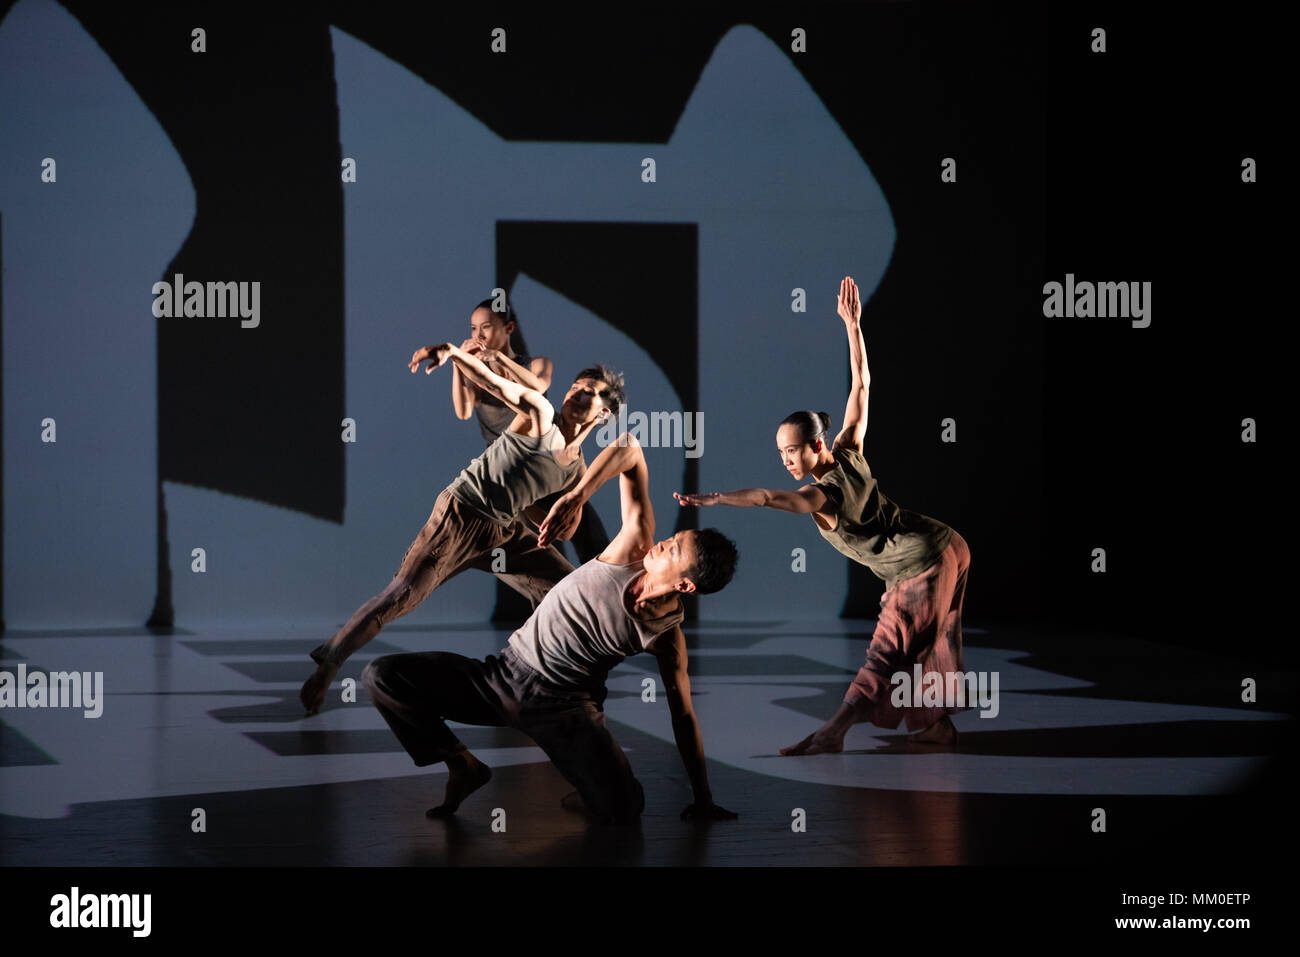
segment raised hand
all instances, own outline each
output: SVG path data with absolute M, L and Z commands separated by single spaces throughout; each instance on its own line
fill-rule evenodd
M 718 492 L 704 493 L 678 493 L 674 492 L 674 497 L 683 506 L 695 506 L 699 507 L 710 506 L 718 504 L 722 494 Z
M 429 361 L 429 365 L 425 369 L 426 374 L 431 373 L 433 369 L 441 366 L 450 358 L 452 346 L 449 342 L 436 345 L 423 347 L 415 352 L 408 366 L 412 373 L 416 372 L 421 362 Z
M 853 279 L 847 276 L 842 280 L 838 302 L 838 314 L 846 323 L 859 321 L 861 316 L 861 306 L 858 289 Z

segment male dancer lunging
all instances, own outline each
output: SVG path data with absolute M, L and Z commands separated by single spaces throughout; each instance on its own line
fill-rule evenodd
M 373 638 L 387 623 L 415 609 L 436 587 L 468 567 L 492 571 L 492 551 L 501 547 L 506 553 L 506 570 L 495 574 L 530 599 L 534 608 L 557 581 L 574 569 L 553 545 L 542 546 L 521 518 L 538 500 L 572 486 L 586 471 L 580 446 L 592 428 L 617 409 L 623 400 L 623 377 L 599 365 L 579 372 L 558 413 L 538 391 L 492 372 L 479 358 L 449 343 L 416 350 L 408 367 L 414 372 L 427 360 L 426 373 L 452 360 L 461 373 L 492 393 L 517 413 L 515 421 L 440 494 L 429 517 L 387 588 L 361 606 L 342 628 L 310 654 L 318 667 L 301 688 L 300 699 L 309 714 L 318 712 L 330 684 L 346 658 Z M 531 515 L 538 521 L 545 516 L 536 508 Z
M 541 535 L 551 540 L 576 524 L 582 504 L 606 479 L 619 475 L 623 528 L 604 551 L 558 583 L 500 653 L 480 661 L 444 651 L 377 657 L 361 674 L 375 704 L 418 767 L 445 761 L 448 775 L 444 802 L 427 812 L 431 817 L 451 815 L 468 795 L 489 781 L 492 772 L 451 733 L 444 721 L 517 728 L 532 737 L 577 791 L 588 814 L 602 823 L 634 823 L 644 808 L 644 793 L 626 757 L 607 728 L 602 708 L 607 672 L 625 657 L 645 651 L 655 656 L 666 690 L 675 739 L 694 791 L 694 802 L 682 812 L 682 818 L 733 818 L 737 815 L 712 803 L 699 727 L 691 703 L 680 594 L 717 592 L 731 579 L 736 559 L 735 545 L 715 530 L 685 531 L 656 544 L 645 457 L 637 441 L 627 433 L 600 453 L 577 486 L 558 501 L 543 524 Z

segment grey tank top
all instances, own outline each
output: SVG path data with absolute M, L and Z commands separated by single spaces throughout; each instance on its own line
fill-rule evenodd
M 516 412 L 497 397 L 483 389 L 476 387 L 475 412 L 484 442 L 490 445 L 508 428 L 516 416 Z M 512 361 L 528 369 L 532 360 L 529 356 L 518 354 L 511 357 Z
M 563 491 L 580 480 L 587 467 L 581 455 L 566 467 L 556 461 L 554 453 L 564 448 L 564 439 L 557 426 L 553 425 L 543 436 L 529 437 L 506 430 L 479 456 L 473 460 L 446 489 L 458 500 L 497 524 L 509 525 L 518 520 L 526 508 L 549 496 Z
M 643 652 L 653 639 L 684 620 L 684 610 L 679 599 L 676 610 L 650 621 L 633 617 L 626 594 L 629 584 L 644 571 L 641 560 L 627 565 L 611 565 L 596 558 L 583 564 L 553 587 L 525 624 L 511 636 L 507 648 L 555 686 L 588 690 L 602 688 L 608 672 L 626 657 Z

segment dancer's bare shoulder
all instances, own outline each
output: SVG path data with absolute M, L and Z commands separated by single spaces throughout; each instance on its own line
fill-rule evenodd
M 582 449 L 581 444 L 575 444 L 554 452 L 554 458 L 557 463 L 565 467 L 572 465 L 582 457 Z

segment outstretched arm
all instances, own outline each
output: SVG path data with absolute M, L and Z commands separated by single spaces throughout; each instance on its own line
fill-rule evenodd
M 649 495 L 648 470 L 640 444 L 632 434 L 626 432 L 599 453 L 576 486 L 556 501 L 539 530 L 539 544 L 543 546 L 557 540 L 565 540 L 572 535 L 581 516 L 581 508 L 604 483 L 615 476 L 619 476 L 622 529 L 602 555 L 617 563 L 638 560 L 640 554 L 624 557 L 624 553 L 634 553 L 639 546 L 642 553 L 653 543 L 654 517 Z
M 682 506 L 708 506 L 721 504 L 739 507 L 768 507 L 800 514 L 824 511 L 830 503 L 823 490 L 814 485 L 808 485 L 795 490 L 753 488 L 724 492 L 686 494 L 674 492 L 674 496 Z
M 502 353 L 493 350 L 481 356 L 485 362 L 491 362 L 512 378 L 531 389 L 544 393 L 550 386 L 554 364 L 548 358 L 540 357 L 532 359 L 528 368 L 521 365 Z
M 845 323 L 849 344 L 851 375 L 851 383 L 842 428 L 835 440 L 834 446 L 850 448 L 861 451 L 867 424 L 867 412 L 870 378 L 865 352 L 865 346 L 860 326 L 861 308 L 856 284 L 850 276 L 842 281 L 838 304 L 838 313 Z
M 552 379 L 553 363 L 546 357 L 533 358 L 526 368 L 498 351 L 479 349 L 474 339 L 466 339 L 460 348 L 467 353 L 476 356 L 490 369 L 531 389 L 543 393 L 548 389 Z M 452 394 L 454 410 L 458 418 L 464 420 L 471 417 L 477 404 L 476 385 L 481 387 L 481 383 L 462 373 L 459 366 L 453 363 L 452 372 Z
M 538 435 L 549 429 L 554 420 L 554 408 L 540 392 L 492 372 L 478 357 L 448 342 L 416 350 L 409 364 L 410 371 L 414 373 L 422 362 L 428 362 L 426 374 L 450 360 L 466 376 L 494 395 L 510 408 L 529 417 Z
M 691 783 L 695 801 L 681 813 L 681 818 L 712 819 L 737 818 L 737 814 L 714 804 L 707 776 L 707 770 L 700 729 L 691 698 L 685 639 L 680 627 L 676 627 L 655 638 L 648 650 L 656 656 L 661 677 L 664 683 L 670 711 L 675 742 Z
M 466 378 L 462 376 L 458 367 L 453 362 L 451 381 L 453 408 L 458 419 L 467 420 L 472 416 L 477 402 L 474 385 Z M 467 339 L 462 344 L 461 349 L 473 353 L 477 348 L 473 339 Z

